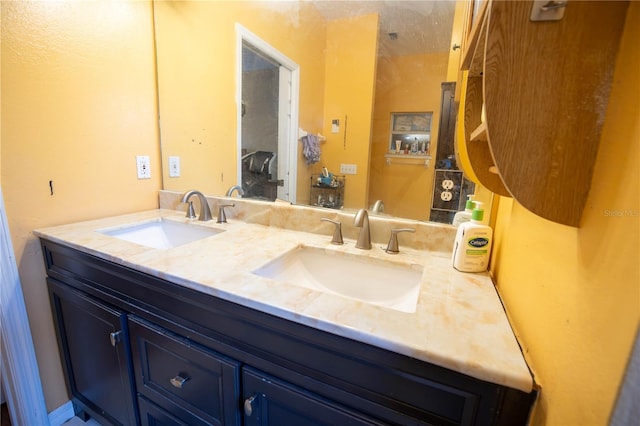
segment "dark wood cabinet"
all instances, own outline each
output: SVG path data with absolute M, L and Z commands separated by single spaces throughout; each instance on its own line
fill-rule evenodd
M 367 417 L 363 414 L 355 412 L 326 399 L 322 398 L 254 369 L 248 367 L 243 369 L 243 408 L 246 426 L 288 425 L 305 426 L 331 425 L 352 426 L 367 426 L 384 424 Z
M 456 82 L 443 82 L 441 85 L 441 97 L 440 118 L 438 132 L 438 141 L 436 153 L 436 167 L 440 168 L 445 164 L 450 165 L 446 168 L 457 170 L 455 162 L 451 157 L 455 155 L 455 148 L 454 144 L 455 136 L 455 126 L 457 115 L 457 110 L 458 106 L 455 100 Z
M 483 381 L 432 364 L 290 321 L 181 286 L 44 239 L 42 243 L 53 307 L 71 395 L 78 408 L 113 424 L 169 425 L 513 425 L 526 424 L 536 393 L 528 393 Z M 121 339 L 115 347 L 111 346 L 110 335 L 121 331 Z M 106 343 L 98 336 L 106 334 Z
M 169 413 L 188 424 L 240 425 L 240 414 L 237 409 L 240 364 L 204 348 L 185 338 L 158 327 L 132 315 L 129 320 L 133 360 L 137 390 L 140 395 L 162 407 Z
M 190 424 L 173 415 L 141 396 L 138 397 L 138 403 L 140 412 L 141 426 L 186 426 Z
M 467 195 L 475 193 L 475 184 L 464 176 L 456 161 L 455 150 L 455 127 L 458 105 L 455 101 L 456 82 L 443 82 L 441 86 L 441 104 L 435 167 L 432 202 L 429 221 L 451 224 L 457 212 L 465 209 Z M 450 185 L 444 184 L 445 180 Z
M 73 397 L 74 408 L 79 416 L 83 417 L 88 411 L 103 421 L 118 425 L 128 425 L 137 423 L 135 405 L 133 401 L 133 386 L 131 378 L 131 368 L 128 345 L 126 317 L 125 313 L 50 278 L 48 282 L 53 312 L 68 390 Z

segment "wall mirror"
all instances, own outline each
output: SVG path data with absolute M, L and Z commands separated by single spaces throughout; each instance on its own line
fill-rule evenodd
M 154 10 L 163 182 L 163 189 L 181 191 L 196 188 L 210 195 L 224 195 L 231 186 L 242 184 L 243 168 L 268 173 L 273 189 L 257 188 L 265 199 L 276 197 L 293 200 L 297 204 L 313 205 L 311 186 L 324 167 L 336 176 L 344 176 L 343 209 L 370 208 L 378 199 L 384 203 L 384 214 L 418 220 L 429 220 L 437 168 L 455 169 L 455 164 L 438 162 L 437 155 L 444 82 L 456 81 L 460 49 L 451 49 L 455 44 L 459 45 L 465 5 L 455 1 L 155 1 Z M 294 79 L 287 82 L 271 76 L 280 86 L 270 92 L 281 92 L 286 83 L 292 92 L 295 105 L 286 124 L 266 124 L 252 114 L 269 106 L 277 115 L 279 106 L 262 95 L 251 98 L 244 93 L 250 85 L 242 76 L 243 60 L 248 52 L 258 55 L 257 61 L 276 69 L 284 64 L 268 56 L 261 59 L 260 43 L 281 55 Z M 418 156 L 392 152 L 390 141 L 392 114 L 413 112 L 430 113 L 430 149 Z M 319 137 L 320 160 L 312 163 L 305 155 L 300 137 L 307 133 Z M 281 144 L 274 162 L 266 143 L 274 132 L 288 140 L 289 146 Z M 169 157 L 180 157 L 180 176 L 170 176 Z M 276 169 L 288 179 L 288 196 L 278 185 L 284 178 L 269 173 Z

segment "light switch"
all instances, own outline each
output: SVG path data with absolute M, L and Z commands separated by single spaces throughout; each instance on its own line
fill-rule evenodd
M 169 159 L 169 177 L 179 177 L 180 175 L 180 157 L 176 156 L 170 156 Z
M 137 173 L 138 179 L 151 179 L 150 160 L 150 156 L 136 156 L 137 168 Z
M 340 128 L 339 123 L 339 119 L 333 119 L 332 122 L 332 130 L 331 128 L 332 133 L 339 133 Z

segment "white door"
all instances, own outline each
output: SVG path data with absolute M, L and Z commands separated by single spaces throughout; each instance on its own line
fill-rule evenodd
M 273 199 L 277 198 L 295 203 L 296 199 L 296 187 L 298 144 L 298 118 L 299 66 L 277 50 L 243 27 L 237 24 L 238 44 L 238 82 L 237 101 L 239 106 L 238 117 L 239 130 L 238 137 L 238 179 L 245 192 L 245 197 Z M 270 158 L 270 153 L 274 153 L 273 164 L 269 165 L 270 174 L 267 181 L 259 174 L 265 161 Z M 252 156 L 256 161 L 248 164 Z
M 290 160 L 289 143 L 291 139 L 290 130 L 291 132 L 291 96 L 292 88 L 291 71 L 285 67 L 281 66 L 279 68 L 278 129 L 278 182 L 277 195 L 279 199 L 290 201 L 296 201 L 291 199 L 290 192 L 291 161 Z

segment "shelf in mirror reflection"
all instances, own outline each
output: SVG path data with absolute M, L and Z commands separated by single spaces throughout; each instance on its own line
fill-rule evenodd
M 428 168 L 430 166 L 430 162 L 432 158 L 430 155 L 389 153 L 390 154 L 385 154 L 385 164 L 388 165 L 394 164 L 407 165 L 421 165 Z

